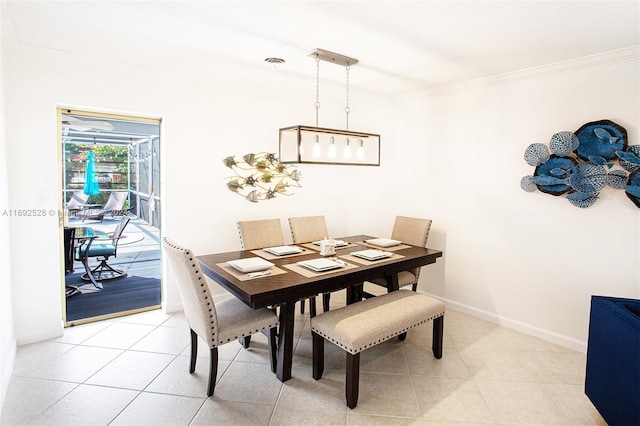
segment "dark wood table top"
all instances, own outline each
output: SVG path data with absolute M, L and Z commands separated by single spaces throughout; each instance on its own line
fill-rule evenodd
M 250 250 L 196 256 L 204 273 L 233 294 L 249 306 L 255 309 L 301 299 L 325 292 L 334 291 L 361 283 L 365 280 L 388 275 L 433 263 L 442 255 L 442 251 L 414 246 L 393 252 L 403 256 L 395 259 L 391 259 L 366 265 L 357 264 L 357 268 L 336 271 L 328 274 L 323 274 L 309 278 L 281 266 L 321 257 L 318 251 L 296 245 L 308 251 L 308 254 L 268 260 L 288 272 L 284 274 L 270 275 L 262 278 L 243 281 L 238 279 L 217 264 L 237 259 L 257 256 Z M 338 256 L 369 248 L 356 244 L 348 247 L 335 250 Z M 360 242 L 373 237 L 365 235 L 357 235 L 339 239 L 352 243 Z

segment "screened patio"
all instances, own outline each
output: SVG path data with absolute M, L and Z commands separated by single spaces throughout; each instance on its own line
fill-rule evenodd
M 65 323 L 69 325 L 106 318 L 159 306 L 161 300 L 160 229 L 160 122 L 149 122 L 97 114 L 76 113 L 64 109 L 61 114 L 62 172 L 62 200 L 67 207 L 72 197 L 86 199 L 79 209 L 66 209 L 65 244 L 66 257 L 65 286 Z M 115 255 L 107 259 L 108 264 L 125 272 L 125 276 L 104 280 L 97 286 L 86 278 L 86 271 L 77 247 L 80 240 L 76 237 L 78 228 L 87 228 L 106 235 L 112 234 L 123 216 L 130 218 L 117 242 Z M 126 194 L 123 205 L 115 211 L 95 217 L 86 212 L 98 211 L 105 206 L 112 193 Z M 87 257 L 90 267 L 94 267 L 100 259 Z M 97 189 L 92 192 L 88 181 L 97 182 Z
M 63 165 L 62 181 L 64 206 L 66 205 L 75 191 L 83 191 L 86 179 L 85 175 L 89 151 L 94 153 L 96 178 L 99 184 L 100 193 L 89 197 L 87 204 L 96 205 L 104 205 L 112 191 L 129 191 L 125 207 L 128 211 L 151 225 L 159 228 L 160 224 L 160 179 L 159 124 L 92 117 L 84 115 L 61 114 Z

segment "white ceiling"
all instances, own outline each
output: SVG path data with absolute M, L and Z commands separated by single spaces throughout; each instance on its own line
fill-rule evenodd
M 361 62 L 351 69 L 351 85 L 374 96 L 397 96 L 628 47 L 640 45 L 640 3 L 636 1 L 429 1 L 348 2 L 198 1 L 79 1 L 2 1 L 2 38 L 6 49 L 50 49 L 80 58 L 91 58 L 117 64 L 127 64 L 148 69 L 185 73 L 221 79 L 230 78 L 257 79 L 271 68 L 263 59 L 276 56 L 287 60 L 276 72 L 284 79 L 306 83 L 315 78 L 315 62 L 308 55 L 317 47 L 356 58 Z M 345 71 L 343 67 L 321 62 L 321 81 L 344 85 Z

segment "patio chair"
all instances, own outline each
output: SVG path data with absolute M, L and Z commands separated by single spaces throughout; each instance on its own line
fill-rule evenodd
M 128 213 L 128 209 L 124 209 L 124 204 L 127 199 L 129 192 L 127 191 L 113 191 L 110 195 L 106 203 L 101 208 L 87 208 L 80 211 L 76 214 L 77 217 L 81 217 L 83 220 L 87 219 L 98 220 L 102 221 L 106 214 L 110 214 L 112 217 Z
M 210 350 L 210 360 L 207 396 L 213 395 L 217 376 L 218 358 L 218 347 L 234 340 L 240 340 L 245 336 L 250 336 L 255 333 L 262 332 L 268 336 L 271 369 L 274 373 L 276 369 L 276 335 L 279 322 L 275 312 L 266 308 L 254 310 L 235 297 L 230 298 L 219 302 L 215 302 L 210 288 L 193 253 L 189 250 L 179 246 L 165 237 L 162 241 L 163 247 L 170 266 L 173 271 L 176 284 L 180 294 L 185 315 L 189 325 L 191 337 L 191 354 L 189 372 L 194 373 L 197 357 L 198 336 L 204 340 Z
M 125 228 L 131 219 L 127 216 L 123 216 L 113 234 L 80 240 L 77 249 L 77 259 L 82 261 L 87 272 L 80 277 L 85 281 L 91 281 L 95 284 L 96 281 L 109 280 L 126 276 L 126 272 L 112 267 L 107 262 L 110 257 L 116 257 L 118 242 Z M 95 257 L 99 260 L 99 264 L 93 269 L 89 268 L 88 261 L 90 257 Z
M 88 197 L 82 190 L 74 191 L 65 208 L 69 213 L 75 215 L 79 211 L 83 209 L 87 201 Z

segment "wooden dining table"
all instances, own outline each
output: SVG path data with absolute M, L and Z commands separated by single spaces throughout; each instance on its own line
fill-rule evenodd
M 301 261 L 320 258 L 319 248 L 311 244 L 296 244 L 304 251 L 299 254 L 278 257 L 270 255 L 262 250 L 246 250 L 197 256 L 202 272 L 253 309 L 275 306 L 279 306 L 278 353 L 276 375 L 283 382 L 291 378 L 293 353 L 295 305 L 297 301 L 323 293 L 346 289 L 347 293 L 347 304 L 361 300 L 363 283 L 368 280 L 385 277 L 389 291 L 398 290 L 398 272 L 432 264 L 443 255 L 442 251 L 428 248 L 405 245 L 397 249 L 387 248 L 394 255 L 386 259 L 371 261 L 356 258 L 349 253 L 373 248 L 363 242 L 374 237 L 363 235 L 347 236 L 339 239 L 350 244 L 336 250 L 337 259 L 346 262 L 347 266 L 321 273 L 305 270 L 296 264 Z M 249 257 L 261 257 L 275 264 L 270 274 L 253 278 L 249 278 L 230 267 L 226 262 Z

